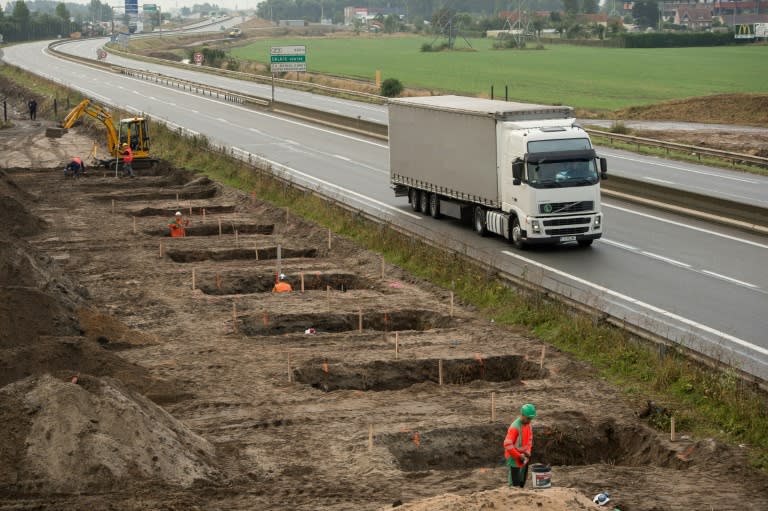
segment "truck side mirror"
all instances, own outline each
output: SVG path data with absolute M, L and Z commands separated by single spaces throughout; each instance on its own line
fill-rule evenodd
M 517 186 L 521 184 L 524 166 L 524 162 L 520 160 L 512 162 L 513 185 Z
M 601 179 L 603 180 L 608 179 L 608 172 L 607 174 L 608 169 L 607 160 L 604 156 L 599 159 L 600 161 Z

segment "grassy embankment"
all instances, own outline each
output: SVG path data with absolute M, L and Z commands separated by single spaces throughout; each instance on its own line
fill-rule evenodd
M 712 435 L 734 443 L 749 443 L 754 465 L 768 472 L 768 408 L 765 397 L 739 381 L 731 371 L 718 372 L 700 368 L 672 349 L 662 353 L 635 341 L 627 332 L 596 321 L 590 316 L 577 313 L 536 293 L 523 292 L 507 286 L 484 269 L 471 265 L 457 256 L 437 252 L 431 247 L 333 205 L 322 199 L 288 186 L 271 177 L 268 170 L 256 171 L 213 150 L 200 150 L 206 147 L 204 139 L 193 144 L 161 125 L 154 125 L 153 130 L 153 146 L 156 156 L 172 161 L 175 166 L 196 169 L 219 181 L 249 192 L 254 191 L 257 197 L 280 207 L 290 207 L 291 211 L 354 240 L 365 247 L 383 254 L 387 260 L 413 273 L 454 291 L 461 300 L 476 307 L 480 315 L 494 319 L 497 323 L 523 326 L 542 339 L 592 365 L 596 377 L 605 378 L 622 389 L 628 399 L 639 404 L 650 398 L 662 406 L 674 411 L 679 431 L 689 431 L 698 436 Z M 6 66 L 0 68 L 1 74 L 26 86 L 34 82 L 37 95 L 64 97 L 69 92 L 39 78 L 32 79 Z M 659 415 L 654 418 L 653 425 L 662 430 L 669 430 L 668 417 Z

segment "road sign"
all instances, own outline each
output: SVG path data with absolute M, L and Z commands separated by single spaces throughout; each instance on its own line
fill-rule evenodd
M 157 5 L 155 4 L 144 4 L 143 7 L 143 11 L 146 12 L 157 12 Z
M 270 68 L 272 73 L 287 72 L 306 72 L 306 46 L 300 45 L 294 46 L 279 46 L 270 48 Z

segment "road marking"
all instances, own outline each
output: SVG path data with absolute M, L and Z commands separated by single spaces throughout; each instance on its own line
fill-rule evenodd
M 635 252 L 639 251 L 640 250 L 636 247 L 607 239 L 603 237 L 601 239 L 600 237 L 600 242 L 607 243 L 607 244 L 616 246 L 620 248 L 623 248 L 627 250 Z
M 644 251 L 640 251 L 640 253 L 654 259 L 660 260 L 674 265 L 679 266 L 686 268 L 691 268 L 690 264 L 685 263 L 657 254 L 650 252 Z
M 710 172 L 685 168 L 675 165 L 644 160 L 639 159 L 617 154 L 612 154 L 611 158 L 617 158 L 647 165 L 650 164 L 677 170 L 719 178 L 741 182 L 756 184 L 762 183 L 762 181 L 757 180 L 731 176 L 722 174 L 723 173 Z
M 215 119 L 221 122 L 226 124 L 230 124 L 230 123 L 227 119 L 221 118 L 217 118 Z
M 676 184 L 675 182 L 661 179 L 650 177 L 646 177 L 643 179 L 650 181 L 662 183 L 667 184 Z
M 644 213 L 608 203 L 602 202 L 603 206 L 658 221 L 708 234 L 757 247 L 768 249 L 768 245 L 726 234 L 699 227 L 686 224 L 676 221 L 667 219 L 646 213 Z
M 569 278 L 576 282 L 590 287 L 598 291 L 647 309 L 661 316 L 669 318 L 699 329 L 727 340 L 766 356 L 768 356 L 768 349 L 756 345 L 742 339 L 689 319 L 656 306 L 644 302 L 600 285 L 530 259 L 504 249 L 501 253 L 520 260 L 524 262 L 563 277 Z
M 341 155 L 335 154 L 333 154 L 333 157 L 337 158 L 344 161 L 350 162 L 351 160 L 352 159 Z
M 759 288 L 759 286 L 743 281 L 714 272 L 707 270 L 700 270 L 704 273 L 720 279 L 722 279 L 734 283 L 745 286 L 750 288 L 757 289 Z

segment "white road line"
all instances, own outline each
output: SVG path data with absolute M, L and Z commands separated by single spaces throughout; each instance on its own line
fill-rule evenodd
M 706 270 L 700 270 L 704 273 L 720 279 L 755 289 L 759 289 L 759 286 L 743 281 L 714 272 Z
M 763 355 L 768 357 L 768 349 L 753 344 L 749 342 L 713 328 L 644 302 L 584 279 L 511 252 L 504 250 L 502 253 L 509 256 L 557 275 L 571 279 L 576 282 L 590 287 L 598 291 L 615 297 L 633 304 L 647 309 L 659 315 L 678 321 L 682 323 L 702 330 L 725 339 Z
M 645 177 L 644 179 L 648 181 L 659 182 L 659 183 L 670 184 L 676 184 L 675 182 L 661 179 L 650 177 Z
M 214 118 L 217 120 L 221 122 L 226 124 L 230 124 L 230 123 L 227 119 L 221 118 Z
M 689 229 L 738 242 L 754 246 L 756 247 L 768 249 L 768 245 L 737 237 L 698 227 L 667 219 L 646 213 L 644 213 L 608 203 L 602 202 L 603 207 L 619 210 L 628 213 L 655 220 L 661 222 Z
M 350 162 L 351 160 L 352 159 L 341 155 L 335 154 L 333 154 L 333 157 L 337 158 L 344 161 Z
M 735 181 L 756 184 L 762 183 L 758 180 L 731 176 L 720 173 L 690 169 L 670 164 L 653 162 L 616 154 L 612 154 L 611 158 L 617 158 L 644 164 L 650 164 L 691 173 L 698 174 Z
M 654 259 L 660 260 L 674 265 L 679 266 L 686 268 L 691 268 L 690 264 L 685 263 L 657 254 L 650 252 L 644 251 L 640 251 L 640 253 Z
M 627 244 L 625 244 L 607 239 L 603 237 L 598 240 L 601 242 L 631 251 L 635 252 L 640 250 L 638 248 Z

